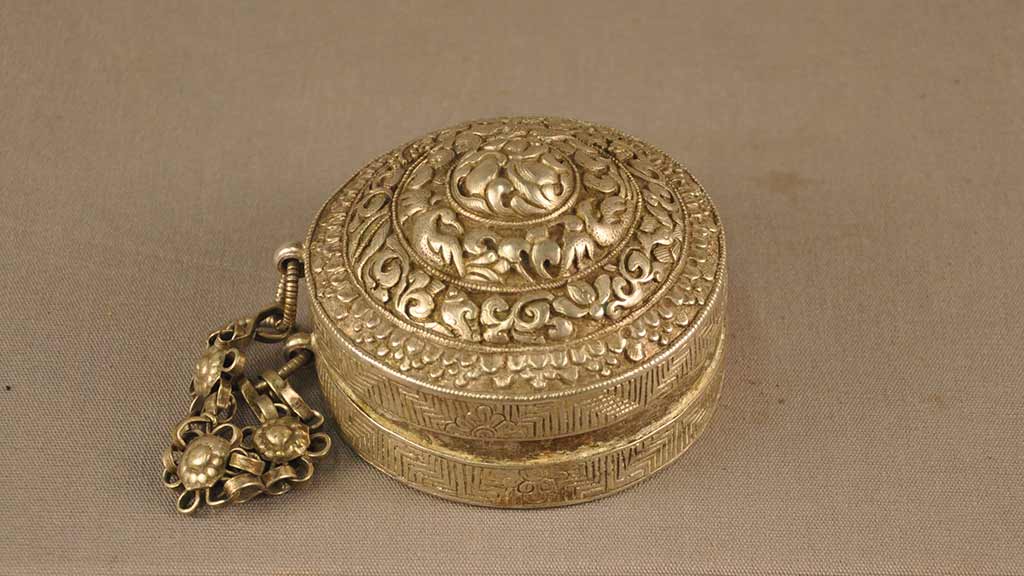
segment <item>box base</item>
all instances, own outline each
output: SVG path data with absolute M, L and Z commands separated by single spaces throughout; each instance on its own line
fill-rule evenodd
M 366 461 L 388 475 L 410 486 L 440 497 L 474 505 L 507 508 L 539 508 L 576 504 L 609 495 L 631 486 L 674 461 L 699 437 L 712 417 L 722 386 L 725 331 L 723 329 L 713 358 L 702 377 L 657 420 L 644 424 L 630 434 L 593 442 L 584 439 L 574 449 L 553 451 L 524 459 L 489 459 L 467 452 L 444 447 L 427 436 L 416 435 L 375 414 L 348 394 L 344 383 L 333 379 L 327 370 L 318 366 L 321 385 L 345 440 Z

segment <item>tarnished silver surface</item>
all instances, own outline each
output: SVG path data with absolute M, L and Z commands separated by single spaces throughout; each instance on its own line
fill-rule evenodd
M 654 147 L 619 132 L 583 122 L 546 118 L 506 118 L 472 123 L 436 132 L 382 156 L 358 172 L 324 207 L 309 232 L 306 259 L 321 383 L 346 437 L 369 462 L 416 487 L 461 501 L 498 506 L 539 506 L 571 503 L 610 493 L 665 465 L 692 443 L 714 405 L 720 380 L 725 278 L 723 234 L 718 218 L 704 191 L 680 165 Z M 671 440 L 654 440 L 653 423 L 661 431 L 680 425 L 686 430 Z M 547 487 L 541 496 L 520 484 L 526 476 Z

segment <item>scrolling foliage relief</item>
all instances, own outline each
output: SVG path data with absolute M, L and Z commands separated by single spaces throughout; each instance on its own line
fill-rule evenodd
M 467 356 L 483 378 L 494 364 L 523 363 L 534 389 L 556 380 L 572 382 L 580 365 L 608 374 L 616 365 L 601 359 L 609 349 L 636 361 L 645 355 L 646 329 L 638 333 L 631 315 L 653 311 L 658 323 L 673 323 L 684 300 L 700 307 L 699 295 L 676 295 L 677 304 L 663 303 L 663 287 L 686 281 L 696 268 L 701 290 L 714 278 L 715 225 L 710 207 L 702 205 L 703 193 L 665 156 L 611 130 L 579 122 L 545 119 L 504 119 L 473 124 L 434 133 L 376 161 L 352 180 L 327 209 L 313 244 L 336 247 L 321 260 L 336 285 L 321 292 L 323 303 L 346 317 L 355 312 L 364 315 L 363 330 L 374 332 L 379 323 L 401 325 L 402 340 L 412 337 L 418 345 L 394 359 L 414 370 L 434 363 L 429 356 Z M 710 240 L 702 254 L 690 255 L 687 242 Z M 458 386 L 473 381 L 473 369 L 458 371 Z M 500 388 L 512 382 L 492 381 Z M 489 358 L 506 350 L 501 360 Z

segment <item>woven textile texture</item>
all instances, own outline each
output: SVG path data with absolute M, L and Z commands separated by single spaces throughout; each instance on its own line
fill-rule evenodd
M 0 403 L 0 574 L 493 574 L 1024 574 L 1024 113 L 1024 4 L 1017 2 L 406 3 L 0 2 Z M 506 114 L 574 116 L 619 128 L 661 147 L 693 171 L 714 199 L 726 225 L 730 257 L 729 344 L 723 401 L 707 433 L 679 462 L 632 490 L 591 504 L 543 511 L 499 511 L 454 504 L 407 489 L 372 469 L 340 443 L 311 484 L 288 496 L 191 518 L 179 517 L 159 479 L 159 456 L 187 403 L 187 380 L 208 329 L 265 305 L 274 292 L 273 250 L 303 236 L 318 206 L 363 163 L 410 138 L 464 120 Z M 308 371 L 295 381 L 318 404 L 315 379 Z

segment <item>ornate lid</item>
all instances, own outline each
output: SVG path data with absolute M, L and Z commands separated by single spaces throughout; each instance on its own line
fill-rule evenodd
M 615 130 L 583 122 L 548 118 L 504 118 L 470 123 L 438 131 L 392 151 L 366 165 L 325 204 L 309 232 L 306 259 L 320 354 L 328 359 L 351 354 L 400 380 L 439 391 L 490 397 L 526 399 L 571 393 L 634 373 L 683 344 L 707 315 L 724 282 L 724 244 L 718 216 L 702 188 L 681 166 L 658 149 Z

